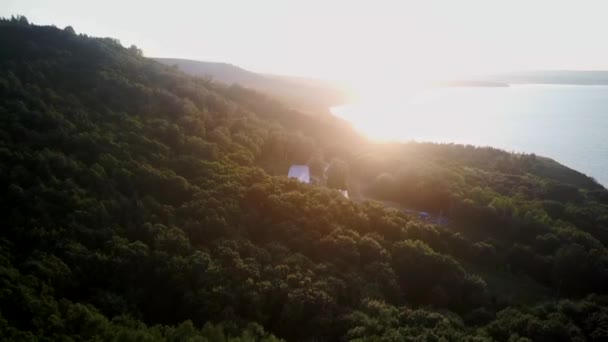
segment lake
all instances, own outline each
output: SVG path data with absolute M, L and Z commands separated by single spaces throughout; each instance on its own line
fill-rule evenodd
M 375 99 L 332 108 L 332 113 L 351 122 L 355 128 L 372 139 L 385 140 L 447 142 L 497 147 L 508 151 L 530 153 L 550 157 L 563 164 L 593 177 L 604 186 L 608 186 L 608 86 L 542 85 L 513 85 L 509 87 L 470 87 L 436 88 L 404 95 L 397 99 Z

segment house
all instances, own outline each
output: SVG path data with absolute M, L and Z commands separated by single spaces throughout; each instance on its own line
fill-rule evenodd
M 288 174 L 288 178 L 293 178 L 303 183 L 310 184 L 310 174 L 309 167 L 306 165 L 292 165 L 289 170 Z
M 347 190 L 339 189 L 338 190 L 341 194 L 341 195 L 347 199 L 349 199 L 348 191 Z

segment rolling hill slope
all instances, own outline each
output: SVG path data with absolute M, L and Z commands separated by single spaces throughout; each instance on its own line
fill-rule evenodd
M 514 155 L 497 149 L 447 144 L 378 144 L 363 139 L 342 121 L 329 117 L 303 114 L 278 101 L 240 86 L 228 86 L 192 76 L 142 56 L 137 48 L 123 48 L 116 40 L 75 34 L 73 30 L 29 24 L 24 18 L 0 19 L 0 185 L 4 191 L 0 201 L 0 339 L 4 340 L 275 341 L 398 340 L 493 341 L 605 340 L 608 336 L 608 289 L 608 191 L 584 176 L 547 159 L 531 155 Z M 369 196 L 449 216 L 449 226 L 437 226 L 369 201 L 358 203 L 343 198 L 335 189 L 296 182 L 277 169 L 290 164 L 308 164 L 314 176 L 327 167 L 340 167 L 340 183 L 365 182 Z
M 330 107 L 346 103 L 349 99 L 349 94 L 344 88 L 334 83 L 314 79 L 274 75 L 258 74 L 227 63 L 208 62 L 171 58 L 154 58 L 154 60 L 170 66 L 174 66 L 191 75 L 202 77 L 211 77 L 215 80 L 228 84 L 237 84 L 270 94 L 299 109 L 310 111 L 324 111 Z

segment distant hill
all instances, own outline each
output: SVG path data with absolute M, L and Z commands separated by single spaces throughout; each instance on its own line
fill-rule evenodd
M 193 76 L 206 77 L 228 84 L 237 84 L 271 94 L 300 109 L 307 110 L 325 110 L 330 107 L 346 103 L 349 97 L 347 91 L 336 84 L 331 82 L 317 79 L 287 76 L 263 74 L 252 72 L 228 63 L 209 62 L 172 58 L 152 58 L 159 62 L 171 66 L 176 66 L 182 71 Z
M 583 85 L 608 85 L 608 71 L 588 71 L 566 70 L 537 70 L 535 71 L 531 71 L 513 72 L 495 76 L 495 79 L 503 82 L 515 84 L 560 84 Z
M 581 70 L 534 70 L 532 71 L 521 71 L 498 74 L 481 78 L 481 81 L 490 82 L 494 82 L 510 84 L 552 84 L 575 85 L 608 85 L 608 71 L 598 70 L 591 71 Z
M 480 76 L 464 79 L 449 79 L 433 83 L 432 85 L 442 87 L 506 87 L 513 84 L 543 84 L 566 85 L 608 85 L 608 71 L 604 70 L 533 70 L 531 71 L 519 71 Z

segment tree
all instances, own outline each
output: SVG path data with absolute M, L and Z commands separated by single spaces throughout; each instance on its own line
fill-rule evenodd
M 70 34 L 76 34 L 74 28 L 71 26 L 66 26 L 64 29 L 64 31 Z
M 330 164 L 327 170 L 327 186 L 331 188 L 340 189 L 347 189 L 348 177 L 349 170 L 348 165 L 344 161 L 337 159 L 333 159 Z

